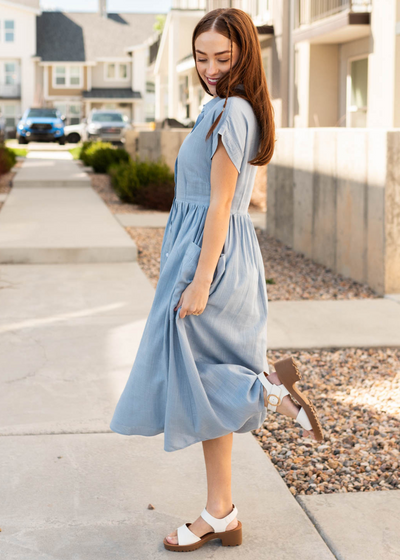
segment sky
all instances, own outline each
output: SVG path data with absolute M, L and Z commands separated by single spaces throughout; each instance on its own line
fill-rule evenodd
M 144 12 L 167 13 L 171 6 L 172 0 L 107 0 L 107 8 L 109 12 Z M 98 5 L 98 0 L 41 0 L 41 6 L 43 10 L 58 10 L 75 12 L 80 11 L 86 12 L 97 11 Z

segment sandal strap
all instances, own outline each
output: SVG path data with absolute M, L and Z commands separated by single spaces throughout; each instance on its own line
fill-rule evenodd
M 309 419 L 303 407 L 301 407 L 296 418 L 296 420 L 304 429 L 309 431 L 313 429 Z
M 188 528 L 187 524 L 183 524 L 177 529 L 178 545 L 189 545 L 199 541 L 200 540 L 202 539 L 196 535 Z
M 283 398 L 290 393 L 283 384 L 277 385 L 273 384 L 268 380 L 263 371 L 257 374 L 258 377 L 265 388 L 267 393 L 267 410 L 270 410 L 276 412 L 277 407 L 281 404 Z
M 233 519 L 237 516 L 238 512 L 236 506 L 232 503 L 233 509 L 225 518 L 219 519 L 213 516 L 204 508 L 201 514 L 201 516 L 208 524 L 212 526 L 215 532 L 222 532 L 226 531 L 226 528 Z

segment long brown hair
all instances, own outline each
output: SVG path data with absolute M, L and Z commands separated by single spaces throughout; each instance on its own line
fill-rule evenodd
M 222 8 L 210 11 L 197 23 L 192 36 L 192 48 L 194 60 L 196 61 L 195 40 L 201 34 L 210 30 L 215 31 L 230 39 L 231 50 L 230 69 L 225 76 L 218 80 L 216 87 L 218 97 L 225 98 L 223 109 L 207 133 L 206 140 L 209 138 L 220 120 L 230 95 L 244 98 L 251 104 L 260 126 L 260 146 L 257 155 L 248 163 L 258 166 L 263 166 L 269 163 L 273 155 L 275 142 L 275 134 L 274 111 L 270 98 L 265 74 L 262 63 L 261 49 L 256 28 L 248 14 L 240 9 L 232 8 Z M 238 61 L 232 69 L 232 41 L 236 43 L 240 49 Z M 198 72 L 196 63 L 196 70 L 203 89 L 210 95 L 212 94 Z M 235 89 L 240 85 L 244 86 L 242 90 Z

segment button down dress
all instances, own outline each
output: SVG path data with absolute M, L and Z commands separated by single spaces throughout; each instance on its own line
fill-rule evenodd
M 216 96 L 204 106 L 191 132 L 182 143 L 175 164 L 175 195 L 168 218 L 161 247 L 159 280 L 133 366 L 110 423 L 111 430 L 120 434 L 150 436 L 164 432 L 164 451 L 175 451 L 204 440 L 212 439 L 234 432 L 246 432 L 261 427 L 267 412 L 264 403 L 263 386 L 256 374 L 269 369 L 266 357 L 267 339 L 267 294 L 263 261 L 257 237 L 248 210 L 257 168 L 248 163 L 259 151 L 259 126 L 250 102 L 238 97 L 229 97 L 222 117 L 211 137 L 205 141 L 207 132 L 223 108 L 224 100 Z M 210 176 L 212 159 L 218 144 L 219 134 L 229 156 L 239 173 L 231 208 L 227 235 L 215 269 L 206 307 L 202 314 L 179 317 L 181 307 L 174 311 L 183 291 L 193 280 L 201 250 L 204 226 L 210 199 Z

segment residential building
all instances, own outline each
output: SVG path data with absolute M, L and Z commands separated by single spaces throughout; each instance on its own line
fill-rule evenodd
M 146 101 L 148 97 L 146 90 L 146 72 L 151 46 L 156 40 L 153 26 L 156 20 L 156 14 L 128 13 L 107 13 L 105 0 L 99 0 L 99 8 L 97 13 L 83 13 L 43 12 L 37 19 L 37 65 L 36 80 L 37 94 L 41 105 L 58 107 L 67 118 L 67 124 L 76 124 L 93 109 L 117 109 L 124 113 L 131 122 L 146 122 Z
M 304 0 L 293 0 L 291 4 L 293 12 L 293 28 L 289 38 L 293 60 L 293 73 L 289 88 L 288 126 L 303 127 L 400 127 L 400 22 L 400 4 L 398 0 L 335 0 L 326 1 Z
M 221 7 L 238 7 L 250 14 L 257 28 L 261 45 L 265 70 L 268 78 L 271 65 L 269 45 L 269 39 L 273 34 L 273 30 L 270 0 L 259 0 L 255 2 L 251 0 L 232 1 L 214 0 L 173 0 L 171 9 L 167 17 L 154 67 L 155 95 L 155 119 L 175 118 L 184 123 L 189 123 L 196 119 L 202 105 L 208 98 L 199 82 L 192 53 L 192 34 L 195 27 L 204 14 L 213 9 Z
M 7 131 L 15 130 L 16 122 L 22 113 L 23 109 L 31 105 L 34 99 L 34 57 L 36 49 L 36 17 L 40 13 L 39 0 L 0 0 L 0 114 L 5 117 Z
M 173 0 L 172 8 L 168 15 L 154 70 L 156 87 L 156 118 L 174 117 L 182 121 L 190 121 L 195 119 L 203 102 L 208 99 L 199 83 L 192 54 L 191 39 L 194 27 L 203 15 L 212 9 L 232 7 L 244 10 L 251 16 L 258 30 L 264 67 L 275 114 L 276 127 L 400 127 L 400 14 L 400 0 L 265 0 Z

